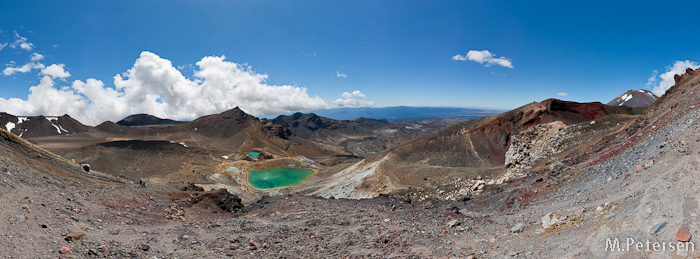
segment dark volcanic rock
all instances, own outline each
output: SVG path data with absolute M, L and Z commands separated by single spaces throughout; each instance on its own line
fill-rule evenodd
M 185 122 L 167 119 L 163 119 L 152 115 L 144 114 L 135 114 L 121 120 L 117 122 L 118 125 L 127 126 L 136 126 L 159 125 L 172 125 L 184 123 Z
M 240 210 L 244 206 L 242 205 L 240 197 L 227 191 L 224 197 L 217 203 L 221 209 L 227 211 L 232 212 Z
M 197 205 L 205 207 L 209 207 L 209 205 L 213 205 L 217 206 L 223 210 L 229 212 L 234 212 L 239 210 L 244 207 L 240 199 L 237 195 L 229 193 L 226 189 L 220 189 L 203 193 L 195 198 L 190 202 L 191 206 Z
M 277 137 L 285 139 L 292 134 L 280 125 L 272 125 L 266 121 L 261 121 L 257 118 L 248 114 L 236 107 L 236 108 L 217 114 L 202 116 L 193 121 L 165 127 L 126 127 L 110 121 L 104 122 L 97 126 L 96 129 L 105 132 L 122 136 L 151 136 L 160 134 L 195 133 L 208 137 L 225 138 L 229 138 L 241 134 L 246 134 L 246 131 L 253 130 L 257 132 L 250 134 L 261 133 L 270 137 Z

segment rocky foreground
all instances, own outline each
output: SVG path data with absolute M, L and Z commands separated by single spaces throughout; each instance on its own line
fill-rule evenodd
M 700 148 L 700 113 L 692 112 L 615 158 L 578 172 L 556 177 L 544 172 L 486 190 L 477 197 L 467 201 L 411 200 L 404 196 L 385 196 L 362 200 L 330 199 L 302 196 L 284 196 L 266 197 L 254 204 L 242 208 L 221 206 L 221 194 L 198 191 L 187 186 L 96 188 L 50 175 L 17 162 L 10 157 L 0 157 L 3 208 L 0 214 L 0 255 L 9 258 L 262 258 L 505 258 L 557 258 L 644 257 L 663 258 L 700 256 L 700 251 L 605 251 L 607 238 L 626 239 L 656 242 L 676 242 L 685 236 L 693 243 L 692 237 L 700 227 L 697 223 L 698 205 L 695 195 L 698 190 L 697 179 L 700 162 L 697 155 Z

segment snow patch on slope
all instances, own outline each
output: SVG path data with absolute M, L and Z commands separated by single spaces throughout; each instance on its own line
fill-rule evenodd
M 6 127 L 7 131 L 10 132 L 11 132 L 11 130 L 15 128 L 15 124 L 11 122 L 8 122 L 5 127 Z
M 57 129 L 58 134 L 61 134 L 61 130 L 60 129 L 57 125 L 53 124 L 50 124 Z
M 633 98 L 632 94 L 628 94 L 624 95 L 621 99 L 623 100 L 623 103 L 628 101 Z
M 63 128 L 61 128 L 63 127 L 59 124 L 56 125 L 63 131 L 67 133 L 71 133 L 70 132 L 66 130 Z
M 168 141 L 171 143 L 175 144 L 179 144 L 183 146 L 184 147 L 188 147 L 185 142 L 178 142 L 180 143 L 173 141 Z

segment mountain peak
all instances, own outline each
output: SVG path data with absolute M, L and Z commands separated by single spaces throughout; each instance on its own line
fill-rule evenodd
M 607 103 L 607 105 L 612 106 L 617 106 L 640 107 L 647 107 L 654 103 L 658 97 L 651 92 L 646 90 L 638 90 L 630 89 L 625 92 L 614 99 Z
M 118 125 L 125 126 L 134 126 L 157 125 L 169 125 L 180 124 L 184 122 L 167 119 L 163 119 L 152 115 L 146 114 L 135 114 L 127 117 L 117 122 Z

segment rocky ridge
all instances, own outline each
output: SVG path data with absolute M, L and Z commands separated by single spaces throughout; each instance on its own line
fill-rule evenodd
M 87 132 L 89 127 L 72 118 L 68 115 L 58 116 L 16 116 L 4 112 L 0 112 L 0 127 L 21 137 L 29 138 L 31 137 L 60 135 L 73 134 Z

